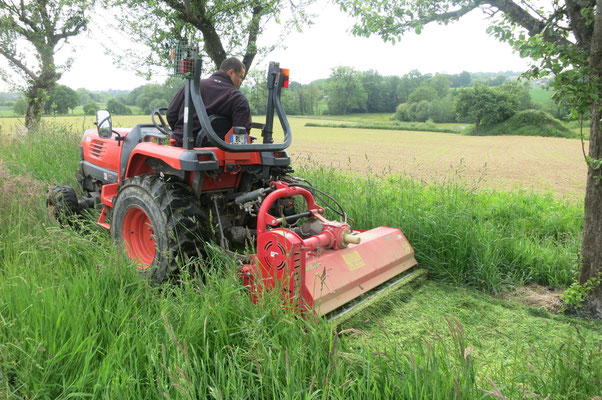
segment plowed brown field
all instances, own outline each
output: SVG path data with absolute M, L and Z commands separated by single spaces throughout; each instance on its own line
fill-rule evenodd
M 347 171 L 370 172 L 378 174 L 397 173 L 429 182 L 446 180 L 453 176 L 458 176 L 470 183 L 492 188 L 534 190 L 540 192 L 549 191 L 560 197 L 566 196 L 576 199 L 583 198 L 586 178 L 586 169 L 580 140 L 543 137 L 509 136 L 464 136 L 460 134 L 339 128 L 305 127 L 306 120 L 299 118 L 290 118 L 295 140 L 289 151 L 295 163 L 307 162 L 335 167 Z M 589 143 L 585 142 L 586 151 Z

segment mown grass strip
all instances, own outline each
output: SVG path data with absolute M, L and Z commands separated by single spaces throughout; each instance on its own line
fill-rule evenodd
M 449 124 L 408 123 L 402 123 L 396 122 L 386 123 L 364 122 L 340 123 L 330 123 L 308 122 L 303 126 L 310 127 L 345 128 L 382 130 L 396 130 L 432 132 L 453 133 L 462 133 L 468 128 L 465 126 L 449 126 Z

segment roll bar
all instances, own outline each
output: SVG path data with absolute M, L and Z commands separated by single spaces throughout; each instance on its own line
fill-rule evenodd
M 183 147 L 188 150 L 194 148 L 194 139 L 192 128 L 193 109 L 199 118 L 201 126 L 210 142 L 218 148 L 224 151 L 231 152 L 281 151 L 289 147 L 292 141 L 292 133 L 280 98 L 282 85 L 284 78 L 277 62 L 270 62 L 268 72 L 268 100 L 265 125 L 262 130 L 263 144 L 233 144 L 227 143 L 219 137 L 212 127 L 204 103 L 200 94 L 200 82 L 201 60 L 197 57 L 195 61 L 194 73 L 187 78 L 185 86 L 185 108 L 183 142 Z M 274 109 L 277 114 L 284 132 L 284 141 L 280 143 L 272 143 Z

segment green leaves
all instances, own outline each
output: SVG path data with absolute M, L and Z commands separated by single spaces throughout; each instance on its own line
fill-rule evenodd
M 296 4 L 280 0 L 254 0 L 250 1 L 226 0 L 209 1 L 205 0 L 193 0 L 186 2 L 175 0 L 107 0 L 109 4 L 123 7 L 123 12 L 119 14 L 120 29 L 126 28 L 128 34 L 136 41 L 145 45 L 152 50 L 150 57 L 139 63 L 138 70 L 152 70 L 153 65 L 167 66 L 169 56 L 164 48 L 166 42 L 176 40 L 188 41 L 189 37 L 199 44 L 205 56 L 203 66 L 208 70 L 214 70 L 229 56 L 241 57 L 248 73 L 255 57 L 259 54 L 266 54 L 274 48 L 279 41 L 293 29 L 299 30 L 308 23 L 311 16 L 307 15 L 305 8 L 315 0 L 304 0 Z M 281 36 L 272 43 L 260 46 L 261 38 L 266 23 L 272 19 L 282 27 Z
M 366 106 L 367 94 L 363 86 L 360 73 L 349 67 L 338 67 L 332 71 L 326 90 L 328 97 L 328 109 L 331 114 L 346 114 L 352 110 L 364 110 Z
M 462 16 L 479 6 L 480 2 L 468 0 L 420 0 L 416 1 L 396 0 L 335 0 L 342 10 L 358 18 L 352 30 L 355 35 L 368 37 L 372 34 L 377 34 L 384 40 L 393 44 L 400 39 L 403 34 L 410 31 L 420 34 L 425 25 L 432 22 L 443 24 L 457 20 Z
M 458 116 L 462 118 L 469 118 L 475 121 L 475 128 L 478 129 L 480 124 L 487 126 L 508 119 L 518 111 L 519 103 L 518 96 L 512 94 L 502 89 L 493 89 L 481 84 L 475 84 L 474 87 L 462 89 L 456 100 L 455 107 Z

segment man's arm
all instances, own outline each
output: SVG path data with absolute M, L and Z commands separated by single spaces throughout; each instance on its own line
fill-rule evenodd
M 248 101 L 242 92 L 238 92 L 233 100 L 232 119 L 233 126 L 242 126 L 246 128 L 247 132 L 249 132 L 251 128 L 251 116 L 250 109 Z

